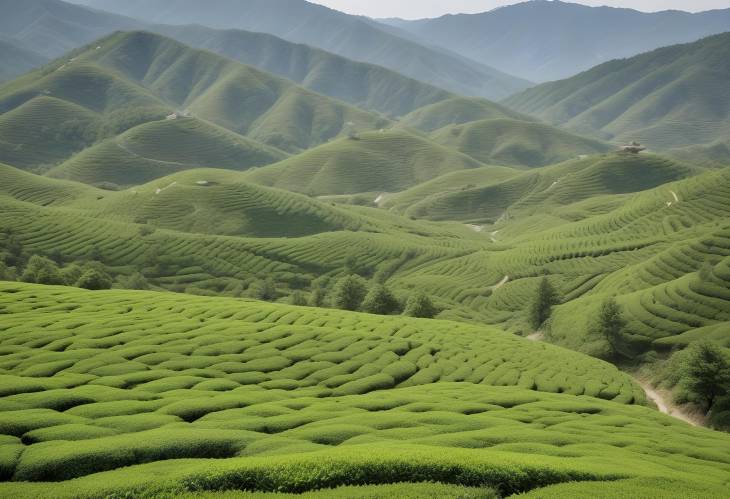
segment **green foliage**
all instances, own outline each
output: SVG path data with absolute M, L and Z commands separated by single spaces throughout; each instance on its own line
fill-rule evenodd
M 626 321 L 623 316 L 622 311 L 615 299 L 609 298 L 601 304 L 593 326 L 593 331 L 607 342 L 609 349 L 608 356 L 614 356 L 623 352 L 623 333 L 626 326 Z
M 279 295 L 278 291 L 277 291 L 275 282 L 270 277 L 262 280 L 258 280 L 251 284 L 249 291 L 249 296 L 256 299 L 266 301 L 273 301 L 277 299 Z
M 365 281 L 357 275 L 349 275 L 340 279 L 333 288 L 330 299 L 333 306 L 339 309 L 353 311 L 359 310 L 367 292 L 367 287 Z
M 307 306 L 308 302 L 306 295 L 300 291 L 294 291 L 289 298 L 289 304 L 296 306 Z
M 560 303 L 557 292 L 550 282 L 547 277 L 543 277 L 539 283 L 534 296 L 530 304 L 529 311 L 529 321 L 531 326 L 536 330 L 540 328 L 550 317 L 552 311 L 552 307 Z
M 112 285 L 112 278 L 106 273 L 96 268 L 89 268 L 83 272 L 83 273 L 75 284 L 76 287 L 92 290 L 100 290 L 111 289 Z
M 730 393 L 730 364 L 726 356 L 716 344 L 708 341 L 699 341 L 688 347 L 687 353 L 683 358 L 684 363 L 683 368 L 682 384 L 690 393 L 704 404 L 708 410 L 712 409 L 717 399 L 722 396 Z
M 37 255 L 33 255 L 29 260 L 27 265 L 21 276 L 21 280 L 25 282 L 41 284 L 54 285 L 63 284 L 64 281 L 59 268 L 57 264 L 48 258 Z
M 400 307 L 400 303 L 389 289 L 385 286 L 381 284 L 374 284 L 367 293 L 362 304 L 362 311 L 373 314 L 388 315 L 398 313 Z
M 430 297 L 424 293 L 420 292 L 412 295 L 407 300 L 404 312 L 405 315 L 411 317 L 432 319 L 440 312 L 433 303 Z

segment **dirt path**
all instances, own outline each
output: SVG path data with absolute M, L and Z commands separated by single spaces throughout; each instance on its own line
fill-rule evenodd
M 497 230 L 490 233 L 490 237 L 491 241 L 495 243 L 498 242 L 496 236 L 500 231 L 501 230 Z
M 483 232 L 484 226 L 473 224 L 466 224 L 467 227 L 476 232 L 479 233 Z
M 490 288 L 494 291 L 495 291 L 499 289 L 509 282 L 510 277 L 507 274 L 501 281 L 495 285 Z
M 690 424 L 694 426 L 704 426 L 704 418 L 698 414 L 693 414 L 686 410 L 675 405 L 671 400 L 671 394 L 663 390 L 656 389 L 649 383 L 636 377 L 635 379 L 645 392 L 648 398 L 655 403 L 659 411 Z
M 534 333 L 527 336 L 526 338 L 531 341 L 543 341 L 544 339 L 544 333 L 540 331 L 538 331 Z

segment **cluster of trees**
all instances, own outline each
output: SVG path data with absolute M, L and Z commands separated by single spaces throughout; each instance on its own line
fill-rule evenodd
M 303 291 L 297 290 L 290 295 L 288 301 L 291 305 L 318 307 L 328 307 L 351 311 L 358 311 L 380 315 L 392 315 L 401 314 L 418 318 L 434 318 L 440 311 L 434 304 L 430 297 L 422 293 L 416 293 L 404 300 L 399 299 L 386 285 L 378 281 L 374 281 L 370 284 L 363 278 L 356 274 L 349 274 L 334 282 L 328 288 L 326 279 L 318 279 L 313 282 L 311 291 L 308 297 Z M 249 285 L 246 296 L 256 299 L 267 301 L 274 301 L 281 297 L 272 278 L 255 281 Z
M 92 248 L 90 260 L 70 262 L 64 265 L 63 258 L 58 251 L 48 256 L 26 253 L 21 243 L 11 231 L 5 230 L 0 235 L 0 280 L 18 281 L 40 284 L 73 286 L 92 290 L 111 289 L 113 282 L 112 277 L 108 274 L 104 265 L 99 260 L 99 248 Z M 136 280 L 135 276 L 129 276 L 130 281 Z

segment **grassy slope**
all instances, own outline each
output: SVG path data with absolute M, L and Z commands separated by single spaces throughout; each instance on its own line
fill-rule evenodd
M 16 497 L 44 495 L 52 488 L 55 497 L 172 491 L 236 489 L 295 492 L 335 486 L 432 480 L 453 484 L 492 486 L 507 494 L 572 481 L 593 481 L 600 492 L 618 479 L 656 484 L 645 497 L 665 497 L 669 487 L 676 494 L 719 493 L 730 469 L 726 454 L 729 437 L 689 426 L 633 402 L 643 402 L 643 392 L 628 377 L 609 364 L 546 344 L 532 343 L 495 330 L 446 322 L 391 318 L 250 302 L 137 292 L 87 292 L 65 288 L 3 283 L 0 303 L 5 315 L 1 347 L 5 353 L 0 364 L 4 396 L 0 412 L 4 476 L 26 481 L 61 480 L 55 484 L 5 483 L 0 490 Z M 35 331 L 43 323 L 42 340 Z
M 195 47 L 212 51 L 293 81 L 315 92 L 344 101 L 362 108 L 374 110 L 392 117 L 402 116 L 416 109 L 452 97 L 449 92 L 407 77 L 383 67 L 359 62 L 302 44 L 295 44 L 269 34 L 248 32 L 240 30 L 217 30 L 198 25 L 190 26 L 154 26 L 154 30 Z
M 727 88 L 728 72 L 727 63 L 730 35 L 723 34 L 701 40 L 695 43 L 664 48 L 628 59 L 609 62 L 566 80 L 544 84 L 509 98 L 504 102 L 515 109 L 541 117 L 547 121 L 581 133 L 593 133 L 618 142 L 638 140 L 657 150 L 709 142 L 725 137 L 730 133 L 730 94 Z
M 88 148 L 48 172 L 51 177 L 71 179 L 91 184 L 110 182 L 120 185 L 137 185 L 177 171 L 209 166 L 233 170 L 245 170 L 252 167 L 274 163 L 287 157 L 286 153 L 246 138 L 209 122 L 194 118 L 181 118 L 176 120 L 152 121 L 135 127 L 120 135 Z
M 428 105 L 415 110 L 402 118 L 398 124 L 428 132 L 432 132 L 450 125 L 457 125 L 475 121 L 491 119 L 513 119 L 527 121 L 532 121 L 532 118 L 513 111 L 503 106 L 483 99 L 460 97 L 452 97 L 452 98 Z
M 385 126 L 388 122 L 374 115 L 306 90 L 283 80 L 208 52 L 198 51 L 157 35 L 136 32 L 116 34 L 68 57 L 0 87 L 0 160 L 30 169 L 47 169 L 68 159 L 72 154 L 100 140 L 114 138 L 83 154 L 61 169 L 79 173 L 77 178 L 111 181 L 125 185 L 151 179 L 150 172 L 157 169 L 162 176 L 187 165 L 242 168 L 269 163 L 285 156 L 274 147 L 296 152 L 327 141 L 352 127 L 364 130 Z M 230 133 L 202 122 L 158 123 L 120 137 L 114 136 L 137 125 L 159 120 L 176 109 L 188 109 L 197 117 L 228 129 Z M 117 164 L 133 171 L 129 179 L 121 178 L 122 167 L 113 167 L 115 171 L 93 171 L 103 165 L 98 158 L 103 158 L 109 168 Z M 169 147 L 175 141 L 184 141 L 188 148 Z M 159 151 L 149 140 L 160 140 L 162 147 Z M 132 145 L 126 151 L 115 146 L 120 143 Z M 140 158 L 130 152 L 142 147 Z M 155 160 L 157 164 L 149 164 L 144 158 Z
M 440 193 L 419 200 L 406 210 L 409 215 L 442 220 L 475 220 L 494 221 L 498 218 L 520 219 L 537 213 L 546 214 L 559 211 L 567 211 L 564 207 L 583 201 L 594 201 L 600 196 L 637 192 L 697 174 L 699 169 L 658 156 L 650 155 L 635 156 L 618 153 L 596 155 L 522 173 L 497 182 L 492 181 L 489 170 L 481 182 L 459 183 L 452 185 L 451 192 Z M 566 222 L 574 220 L 573 215 L 566 214 Z
M 490 119 L 445 127 L 432 133 L 431 137 L 438 143 L 450 147 L 468 155 L 484 163 L 532 167 L 545 166 L 580 156 L 608 151 L 612 148 L 603 142 L 574 135 L 544 124 L 508 119 Z
M 465 155 L 439 145 L 425 138 L 403 131 L 386 130 L 361 134 L 357 139 L 346 138 L 314 149 L 288 159 L 280 163 L 251 172 L 248 177 L 251 181 L 314 195 L 347 194 L 366 192 L 397 192 L 431 179 L 445 173 L 484 166 L 477 161 Z

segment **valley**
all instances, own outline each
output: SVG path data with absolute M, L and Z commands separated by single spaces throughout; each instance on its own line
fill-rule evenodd
M 33 0 L 0 3 L 0 191 L 0 497 L 275 498 L 279 497 L 406 498 L 722 498 L 730 482 L 730 176 L 727 11 L 652 13 L 537 0 L 478 14 L 409 21 L 358 16 L 300 0 L 197 1 Z M 586 26 L 600 26 L 584 53 L 560 54 L 548 28 L 533 29 L 537 16 L 555 19 L 568 40 L 582 39 Z M 617 17 L 655 27 L 651 35 L 616 48 Z M 522 42 L 487 40 L 480 28 L 513 26 Z M 526 70 L 537 57 L 545 60 L 539 72 Z M 616 51 L 589 65 L 609 45 Z M 569 14 L 584 23 L 570 28 Z

